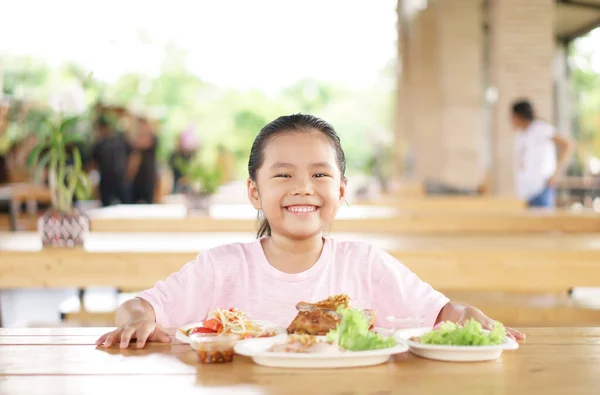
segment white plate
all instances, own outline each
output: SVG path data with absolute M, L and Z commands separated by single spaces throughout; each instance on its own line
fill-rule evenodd
M 193 328 L 198 327 L 203 327 L 202 321 L 197 323 L 192 323 L 182 327 L 176 330 L 175 338 L 179 340 L 186 343 L 191 343 L 191 339 L 180 330 L 186 331 Z M 277 325 L 273 323 L 267 321 L 257 320 L 251 321 L 262 327 L 266 329 L 271 329 L 275 331 L 277 335 L 287 334 L 286 328 Z
M 462 346 L 440 345 L 423 344 L 415 341 L 409 340 L 412 337 L 419 336 L 434 329 L 432 328 L 417 328 L 397 331 L 395 336 L 405 340 L 409 347 L 410 352 L 421 357 L 431 359 L 443 361 L 468 362 L 485 361 L 499 358 L 504 350 L 515 350 L 519 348 L 519 344 L 508 336 L 502 344 L 490 346 Z
M 262 338 L 244 340 L 239 342 L 235 345 L 234 349 L 237 354 L 252 358 L 254 362 L 259 365 L 271 367 L 294 368 L 341 368 L 371 366 L 386 363 L 392 355 L 402 353 L 407 351 L 408 347 L 402 340 L 397 338 L 398 344 L 394 347 L 383 349 L 368 351 L 349 351 L 329 353 L 296 353 L 274 352 L 267 351 L 275 344 L 284 344 L 287 340 L 287 336 L 279 336 L 272 338 Z M 376 327 L 376 331 L 384 336 L 394 333 L 388 330 L 381 330 Z

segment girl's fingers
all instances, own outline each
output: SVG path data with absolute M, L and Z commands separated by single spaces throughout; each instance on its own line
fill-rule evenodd
M 110 332 L 103 335 L 99 338 L 97 339 L 95 344 L 98 345 L 99 345 L 103 344 L 108 336 L 109 336 Z
M 517 340 L 524 340 L 526 336 L 521 332 L 517 330 L 510 328 L 506 328 L 507 333 L 514 339 Z
M 123 329 L 119 328 L 114 331 L 108 334 L 104 342 L 104 347 L 111 347 L 112 345 L 119 336 Z
M 157 327 L 155 330 L 155 337 L 157 341 L 164 343 L 169 343 L 171 342 L 171 338 L 164 330 Z
M 136 332 L 137 327 L 129 327 L 125 329 L 124 328 L 122 335 L 121 334 L 120 348 L 126 348 L 128 347 L 132 337 Z
M 148 338 L 152 335 L 155 330 L 155 325 L 149 323 L 142 326 L 142 327 L 138 329 L 136 339 L 136 344 L 137 348 L 143 348 L 145 345 Z
M 158 341 L 164 343 L 171 343 L 171 338 L 168 333 L 154 323 L 148 323 L 142 324 L 138 323 L 122 328 L 120 327 L 112 332 L 106 333 L 96 340 L 96 345 L 102 345 L 107 348 L 112 346 L 113 344 L 120 343 L 120 349 L 128 348 L 132 339 L 136 339 L 136 344 L 137 348 L 143 348 L 146 344 L 148 340 Z
M 495 324 L 494 321 L 488 320 L 484 320 L 481 324 L 483 329 L 488 330 L 493 330 Z

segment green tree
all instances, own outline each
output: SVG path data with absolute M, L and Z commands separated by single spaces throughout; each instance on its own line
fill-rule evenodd
M 569 171 L 573 174 L 582 174 L 590 156 L 600 157 L 600 76 L 593 66 L 592 61 L 593 55 L 598 53 L 598 49 L 583 44 L 588 37 L 583 37 L 572 44 L 569 53 L 571 82 L 575 92 L 573 105 L 574 115 L 573 135 L 578 142 L 578 150 L 575 163 Z

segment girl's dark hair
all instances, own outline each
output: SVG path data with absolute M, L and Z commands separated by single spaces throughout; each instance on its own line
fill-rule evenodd
M 513 103 L 512 108 L 512 112 L 516 115 L 525 120 L 529 121 L 533 121 L 535 117 L 534 109 L 532 105 L 529 101 L 525 100 L 520 100 Z
M 276 119 L 264 126 L 256 137 L 251 148 L 248 165 L 248 170 L 250 179 L 256 182 L 257 171 L 262 165 L 264 161 L 264 151 L 267 144 L 272 137 L 287 132 L 309 132 L 315 130 L 322 132 L 330 141 L 336 152 L 336 161 L 341 174 L 342 180 L 345 180 L 346 161 L 339 137 L 332 125 L 321 119 L 312 115 L 302 114 L 289 115 L 283 116 Z M 266 218 L 263 218 L 260 223 L 257 235 L 258 239 L 264 235 L 271 236 L 271 228 Z

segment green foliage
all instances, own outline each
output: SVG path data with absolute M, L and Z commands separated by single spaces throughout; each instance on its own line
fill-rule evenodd
M 188 162 L 181 157 L 177 157 L 174 164 L 182 174 L 184 183 L 195 192 L 204 192 L 210 195 L 214 194 L 217 190 L 221 183 L 222 177 L 222 173 L 220 169 L 213 165 L 209 165 L 207 160 L 203 159 L 199 153 Z
M 49 83 L 51 76 L 51 70 L 49 66 L 43 62 L 30 57 L 3 57 L 4 81 L 3 79 L 2 93 L 7 96 L 17 97 L 21 97 L 26 94 L 28 89 L 45 85 Z
M 136 110 L 161 119 L 158 151 L 160 160 L 166 160 L 174 147 L 177 135 L 191 124 L 195 124 L 204 148 L 211 149 L 221 145 L 234 154 L 237 160 L 236 166 L 238 177 L 245 177 L 249 150 L 255 137 L 264 125 L 279 116 L 299 112 L 311 113 L 321 117 L 332 123 L 340 135 L 348 160 L 348 170 L 363 172 L 366 160 L 373 152 L 371 145 L 365 142 L 371 130 L 391 128 L 390 110 L 393 97 L 387 90 L 393 89 L 393 84 L 385 84 L 385 90 L 376 85 L 368 88 L 352 89 L 313 79 L 302 79 L 277 92 L 265 92 L 255 89 L 232 89 L 211 85 L 187 68 L 185 52 L 170 43 L 162 47 L 164 56 L 161 68 L 156 76 L 132 72 L 124 74 L 113 83 L 90 79 L 85 86 L 87 104 L 100 102 L 107 105 L 116 105 Z M 5 79 L 5 86 L 12 91 L 27 92 L 41 101 L 45 101 L 62 80 L 82 82 L 86 75 L 85 69 L 73 64 L 67 64 L 59 70 L 52 69 L 45 63 L 16 57 L 14 62 L 5 62 L 5 72 L 12 75 Z M 31 126 L 33 130 L 42 130 L 42 126 Z M 158 45 L 144 41 L 143 45 Z
M 592 58 L 595 50 L 593 42 L 589 42 L 590 36 L 577 39 L 571 47 L 569 53 L 571 82 L 573 86 L 575 94 L 573 106 L 575 118 L 573 126 L 573 134 L 578 143 L 578 150 L 574 166 L 571 170 L 570 174 L 581 174 L 586 166 L 588 159 L 592 156 L 600 157 L 600 75 L 592 66 Z M 595 35 L 600 38 L 600 33 Z
M 75 144 L 82 141 L 82 137 L 77 131 L 77 125 L 80 120 L 78 116 L 66 118 L 61 116 L 56 119 L 46 121 L 46 133 L 40 136 L 40 141 L 30 154 L 30 165 L 36 169 L 36 178 L 40 177 L 41 173 L 46 170 L 51 193 L 52 207 L 57 211 L 64 213 L 70 213 L 73 209 L 73 198 L 76 194 L 78 199 L 84 199 L 90 196 L 91 190 L 91 183 L 83 168 L 80 150 Z

